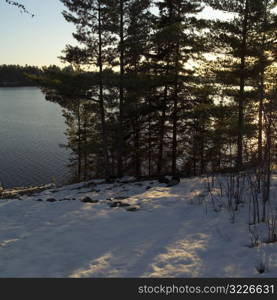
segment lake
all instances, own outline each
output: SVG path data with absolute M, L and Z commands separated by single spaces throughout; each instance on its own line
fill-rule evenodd
M 57 104 L 46 101 L 44 96 L 39 88 L 31 87 L 21 87 L 19 88 L 0 88 L 0 181 L 5 188 L 20 186 L 37 185 L 51 183 L 54 177 L 58 184 L 65 183 L 69 177 L 69 172 L 67 165 L 69 162 L 69 150 L 59 146 L 66 143 L 66 138 L 64 134 L 66 127 L 61 107 Z

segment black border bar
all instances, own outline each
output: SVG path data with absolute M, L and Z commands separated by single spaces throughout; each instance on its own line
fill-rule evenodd
M 251 299 L 258 298 L 277 298 L 277 278 L 109 278 L 81 279 L 59 278 L 32 278 L 12 279 L 4 278 L 0 280 L 0 284 L 2 299 L 17 299 L 34 297 L 39 300 L 43 298 L 50 299 L 48 300 L 68 297 L 78 299 L 98 300 L 107 299 L 113 300 L 125 298 L 130 300 L 137 299 L 170 299 L 207 298 L 224 298 L 251 297 Z M 212 287 L 212 293 L 204 293 L 202 289 Z M 217 287 L 225 288 L 222 290 L 216 291 Z M 226 287 L 228 289 L 226 294 Z

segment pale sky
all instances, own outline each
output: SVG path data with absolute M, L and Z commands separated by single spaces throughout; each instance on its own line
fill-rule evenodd
M 73 25 L 65 21 L 61 13 L 64 7 L 59 0 L 20 0 L 21 3 L 25 5 L 28 10 L 35 14 L 34 18 L 26 14 L 22 13 L 15 7 L 6 4 L 4 0 L 0 0 L 0 34 L 1 38 L 0 45 L 0 64 L 16 64 L 23 65 L 27 64 L 31 65 L 44 66 L 52 64 L 62 65 L 58 57 L 67 44 L 76 44 L 72 36 L 74 29 Z M 203 15 L 206 17 L 217 16 L 226 16 L 221 13 L 216 13 L 208 8 Z
M 34 18 L 26 14 L 22 13 L 15 7 L 7 5 L 4 0 L 0 0 L 0 34 L 1 38 L 0 43 L 0 64 L 18 64 L 23 65 L 27 64 L 40 66 L 52 64 L 61 64 L 58 58 L 67 43 L 73 43 L 72 33 L 74 29 L 73 25 L 65 21 L 61 13 L 64 7 L 59 0 L 21 0 L 20 2 L 25 5 L 28 10 L 35 14 Z

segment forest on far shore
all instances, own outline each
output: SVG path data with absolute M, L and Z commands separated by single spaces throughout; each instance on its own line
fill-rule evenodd
M 36 86 L 36 83 L 27 76 L 25 75 L 28 74 L 37 75 L 41 74 L 41 70 L 39 67 L 26 65 L 25 66 L 15 65 L 9 65 L 3 64 L 5 65 L 0 65 L 0 87 L 11 87 L 32 86 Z

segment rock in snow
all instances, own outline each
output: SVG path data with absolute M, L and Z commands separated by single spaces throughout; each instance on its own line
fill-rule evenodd
M 139 209 L 139 207 L 137 206 L 131 206 L 126 209 L 126 210 L 132 212 L 140 210 Z
M 86 203 L 94 203 L 92 204 L 97 203 L 100 201 L 92 199 L 91 198 L 87 196 L 83 198 L 82 197 L 81 202 Z
M 51 203 L 56 202 L 58 201 L 54 198 L 49 198 L 45 201 L 49 202 L 53 202 Z

